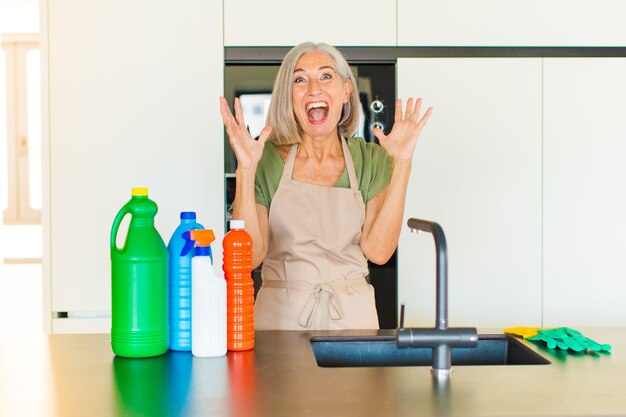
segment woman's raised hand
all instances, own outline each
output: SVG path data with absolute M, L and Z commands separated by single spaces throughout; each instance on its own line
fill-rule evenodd
M 234 109 L 235 107 L 235 116 L 231 112 L 225 97 L 220 97 L 220 110 L 225 127 L 229 138 L 229 142 L 235 154 L 238 164 L 238 168 L 247 169 L 256 169 L 258 163 L 262 156 L 264 145 L 272 129 L 268 126 L 264 127 L 256 141 L 250 134 L 244 120 L 241 104 L 239 99 L 235 98 Z
M 421 97 L 416 100 L 410 97 L 407 101 L 406 109 L 403 115 L 402 99 L 397 99 L 396 103 L 394 123 L 393 127 L 389 135 L 385 135 L 383 131 L 378 128 L 372 129 L 372 131 L 393 162 L 402 162 L 411 161 L 417 140 L 422 129 L 427 122 L 434 108 L 429 107 L 420 119 L 420 114 L 422 102 Z

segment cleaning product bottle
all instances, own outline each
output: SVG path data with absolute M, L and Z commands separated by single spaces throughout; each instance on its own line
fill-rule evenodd
M 235 351 L 254 349 L 254 288 L 251 276 L 252 266 L 252 239 L 245 230 L 245 220 L 231 220 L 230 225 L 231 229 L 223 238 L 223 265 L 227 286 L 227 303 L 228 311 L 227 316 L 228 350 Z
M 180 212 L 180 224 L 173 233 L 168 244 L 169 264 L 169 349 L 179 351 L 191 351 L 191 345 L 191 267 L 193 250 L 184 255 L 181 254 L 186 242 L 182 235 L 187 231 L 205 228 L 196 221 L 196 212 Z
M 226 313 L 226 283 L 223 278 L 216 276 L 212 263 L 212 253 L 210 244 L 216 239 L 212 230 L 192 230 L 182 234 L 187 241 L 183 254 L 190 253 L 195 241 L 195 253 L 192 260 L 192 355 L 199 357 L 207 357 L 222 356 L 226 354 L 227 348 Z
M 168 255 L 166 247 L 154 224 L 154 219 L 158 209 L 156 203 L 148 198 L 148 190 L 144 188 L 132 188 L 132 198 L 119 211 L 113 222 L 110 238 L 112 290 L 112 316 L 111 343 L 113 352 L 118 356 L 134 358 L 157 356 L 166 352 L 168 347 L 168 306 L 167 284 L 168 272 Z M 117 247 L 116 240 L 118 229 L 123 218 L 128 214 L 132 216 L 124 244 L 121 248 Z

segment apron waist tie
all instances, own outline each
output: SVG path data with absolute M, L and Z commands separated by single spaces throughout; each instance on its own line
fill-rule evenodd
M 320 314 L 324 314 L 324 321 L 329 319 L 338 320 L 342 318 L 343 314 L 341 303 L 338 296 L 336 295 L 335 290 L 346 288 L 356 284 L 368 284 L 364 277 L 360 276 L 356 278 L 338 279 L 330 282 L 320 283 L 313 283 L 301 281 L 264 280 L 262 286 L 268 288 L 275 288 L 294 289 L 309 290 L 309 295 L 303 307 L 298 319 L 298 323 L 301 327 L 308 328 L 310 327 L 320 305 L 324 300 L 328 305 L 328 309 L 321 309 Z

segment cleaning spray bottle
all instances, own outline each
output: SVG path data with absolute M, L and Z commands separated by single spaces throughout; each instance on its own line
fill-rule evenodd
M 183 237 L 187 242 L 182 252 L 183 256 L 191 251 L 195 245 L 195 253 L 192 259 L 192 318 L 191 322 L 192 330 L 192 337 L 191 350 L 193 355 L 199 357 L 205 357 L 224 356 L 227 351 L 226 310 L 226 283 L 224 279 L 216 275 L 212 263 L 212 251 L 210 245 L 215 239 L 213 231 L 209 230 L 191 230 L 183 233 Z

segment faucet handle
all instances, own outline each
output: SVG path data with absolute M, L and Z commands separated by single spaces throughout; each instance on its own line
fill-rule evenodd
M 399 328 L 402 329 L 404 328 L 404 319 L 405 307 L 405 303 L 401 303 L 400 310 L 400 319 Z

